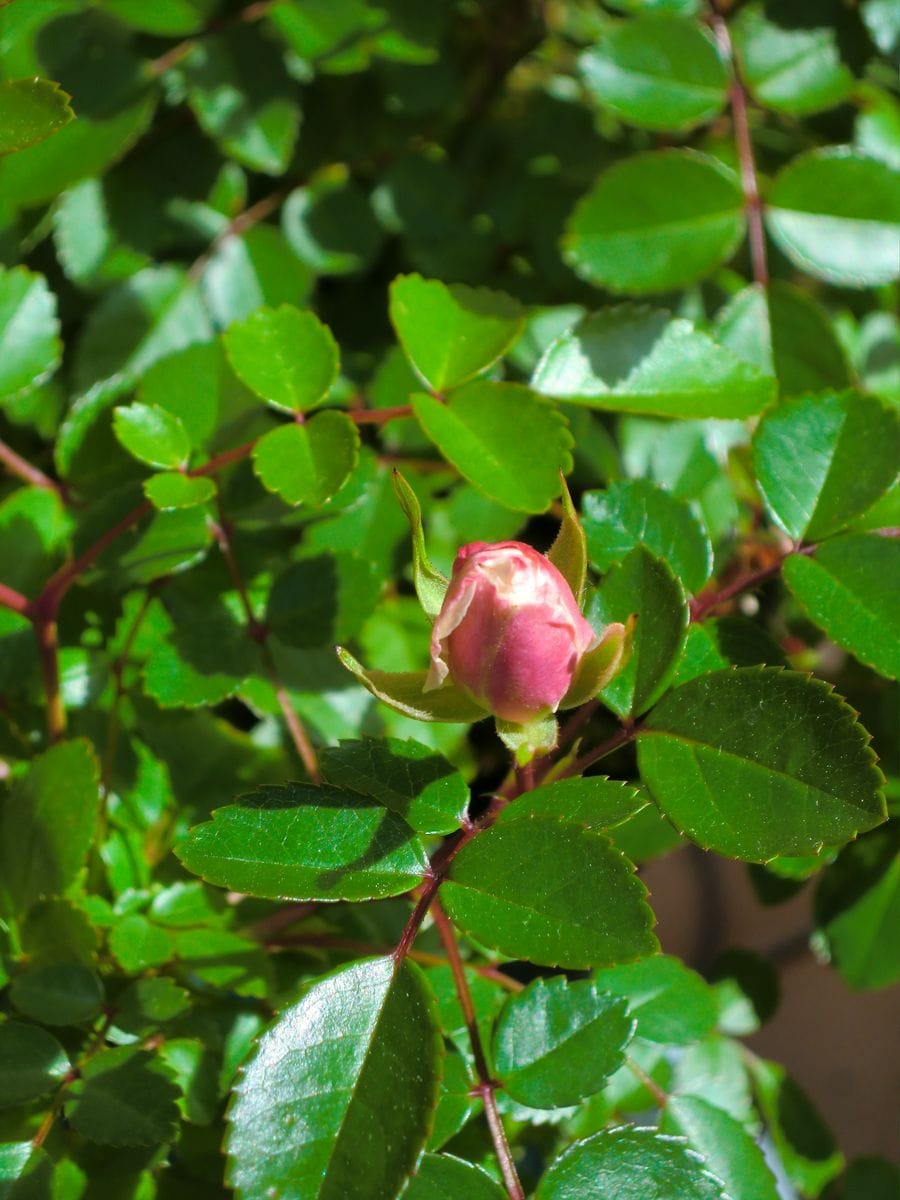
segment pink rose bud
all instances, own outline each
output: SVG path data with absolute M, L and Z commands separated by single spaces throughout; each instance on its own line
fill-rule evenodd
M 450 583 L 431 635 L 431 666 L 424 690 L 436 689 L 449 677 L 501 720 L 522 725 L 556 710 L 567 693 L 583 655 L 601 641 L 588 621 L 582 616 L 572 590 L 559 570 L 543 555 L 524 543 L 514 541 L 491 544 L 473 542 L 458 550 Z

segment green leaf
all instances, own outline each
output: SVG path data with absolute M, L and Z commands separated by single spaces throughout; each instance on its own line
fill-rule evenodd
M 803 397 L 772 409 L 758 426 L 753 445 L 754 466 L 760 491 L 772 517 L 793 539 L 817 539 L 838 531 L 870 507 L 894 481 L 900 450 L 900 419 L 872 396 L 849 392 Z
M 628 123 L 654 130 L 687 130 L 714 117 L 725 105 L 728 86 L 728 72 L 711 39 L 697 22 L 669 15 L 649 13 L 613 26 L 600 42 L 580 57 L 579 66 L 589 89 L 603 105 Z
M 716 1020 L 716 1005 L 712 991 L 702 978 L 675 958 L 661 954 L 636 962 L 597 971 L 594 976 L 595 983 L 601 990 L 627 999 L 629 1014 L 637 1018 L 637 1035 L 645 1040 L 671 1045 L 687 1045 L 700 1039 L 710 1032 Z
M 353 180 L 335 172 L 333 177 L 318 178 L 308 186 L 295 189 L 288 197 L 281 211 L 282 229 L 294 253 L 318 275 L 341 276 L 363 271 L 373 262 L 385 235 L 375 218 L 368 196 Z
M 200 31 L 213 13 L 216 0 L 156 0 L 149 10 L 144 0 L 102 0 L 102 7 L 135 29 L 160 36 L 181 37 Z
M 68 1056 L 56 1038 L 41 1028 L 7 1019 L 0 1027 L 0 1108 L 14 1107 L 39 1098 L 60 1085 L 70 1068 Z
M 562 780 L 542 786 L 525 793 L 501 810 L 498 821 L 502 823 L 533 817 L 557 817 L 593 830 L 603 830 L 619 825 L 647 805 L 646 797 L 637 789 L 617 780 L 610 780 L 600 776 Z
M 20 936 L 23 950 L 31 964 L 44 964 L 65 961 L 81 962 L 90 965 L 94 960 L 98 947 L 98 935 L 87 913 L 67 899 L 55 897 L 36 902 L 28 911 L 21 925 Z
M 459 386 L 489 367 L 509 349 L 524 327 L 524 313 L 517 301 L 502 293 L 458 284 L 450 285 L 413 274 L 397 277 L 390 286 L 389 312 L 392 323 L 403 348 L 417 372 L 432 391 L 438 392 Z
M 245 320 L 234 324 L 224 333 L 224 343 L 229 360 L 236 374 L 252 391 L 275 407 L 290 412 L 303 412 L 315 407 L 326 397 L 337 377 L 339 366 L 338 348 L 328 328 L 312 313 L 285 304 L 276 309 L 262 308 Z
M 171 511 L 205 504 L 216 495 L 216 486 L 214 481 L 206 476 L 193 478 L 179 472 L 167 472 L 154 475 L 144 481 L 143 488 L 145 494 L 154 506 L 161 511 Z
M 376 606 L 382 584 L 371 564 L 350 551 L 306 555 L 290 564 L 275 578 L 269 594 L 265 620 L 267 628 L 287 645 L 305 649 L 328 646 L 355 636 Z
M 219 34 L 208 35 L 194 43 L 185 71 L 188 85 L 188 100 L 202 128 L 218 142 L 225 154 L 253 170 L 275 176 L 283 174 L 290 163 L 300 126 L 301 114 L 277 44 L 264 37 L 249 24 Z
M 417 720 L 458 723 L 468 723 L 484 719 L 488 714 L 459 688 L 447 682 L 436 690 L 424 691 L 428 671 L 388 672 L 375 669 L 367 671 L 345 648 L 338 646 L 337 653 L 339 660 L 371 694 L 399 713 Z
M 127 973 L 135 974 L 166 963 L 173 957 L 174 949 L 171 939 L 165 930 L 153 924 L 140 914 L 134 913 L 125 917 L 115 925 L 109 936 L 109 948 L 112 955 Z
M 493 1065 L 503 1088 L 517 1101 L 535 1108 L 556 1108 L 572 1105 L 600 1090 L 609 1076 L 621 1066 L 636 1026 L 624 1000 L 605 994 L 591 979 L 570 983 L 564 976 L 547 980 L 539 979 L 508 1000 L 496 1024 L 493 1043 Z
M 205 593 L 199 583 L 189 575 L 184 582 L 172 582 L 165 592 L 165 604 L 174 625 L 166 637 L 156 641 L 143 667 L 144 690 L 163 708 L 182 707 L 190 708 L 219 703 L 236 692 L 246 678 L 262 667 L 258 646 L 247 635 L 247 631 L 220 600 Z
M 896 251 L 900 229 L 900 176 L 882 161 L 854 153 L 849 147 L 828 147 L 803 153 L 783 168 L 772 183 L 765 212 L 766 224 L 774 240 L 797 267 L 836 286 L 865 287 L 890 282 L 900 274 L 900 263 Z
M 643 480 L 628 480 L 612 484 L 607 491 L 586 492 L 583 498 L 584 524 L 590 561 L 601 574 L 621 560 L 636 546 L 643 545 L 657 557 L 665 560 L 689 592 L 697 593 L 710 577 L 712 570 L 712 549 L 708 536 L 688 506 L 665 491 Z
M 35 1147 L 31 1141 L 0 1143 L 0 1199 L 5 1200 L 52 1200 L 60 1200 L 54 1182 L 54 1162 L 42 1148 Z
M 806 1095 L 781 1066 L 753 1056 L 749 1062 L 759 1103 L 768 1130 L 789 1181 L 801 1194 L 815 1197 L 829 1181 L 840 1173 L 844 1160 L 830 1131 Z
M 401 1200 L 462 1200 L 504 1200 L 506 1193 L 481 1167 L 451 1155 L 426 1154 L 422 1158 L 414 1176 L 401 1194 Z
M 666 416 L 738 418 L 757 414 L 775 397 L 775 385 L 770 366 L 764 370 L 745 361 L 729 348 L 715 343 L 707 334 L 695 329 L 689 321 L 643 305 L 620 304 L 591 314 L 555 340 L 546 351 L 532 376 L 531 385 L 538 392 L 592 408 Z
M 56 298 L 49 290 L 45 278 L 22 267 L 0 268 L 0 401 L 28 393 L 53 374 L 61 362 L 62 347 L 58 337 L 59 325 L 56 314 Z
M 320 756 L 320 766 L 325 779 L 330 783 L 373 798 L 403 818 L 416 832 L 431 835 L 452 833 L 461 825 L 469 800 L 469 791 L 462 776 L 442 755 L 416 741 L 392 738 L 378 739 L 367 738 L 359 741 L 343 741 L 336 747 L 327 747 Z
M 686 600 L 678 582 L 667 565 L 639 544 L 618 564 L 611 569 L 591 598 L 586 615 L 596 629 L 611 622 L 623 622 L 634 614 L 637 620 L 633 635 L 631 655 L 625 666 L 601 694 L 602 701 L 620 716 L 638 716 L 657 701 L 669 685 L 684 643 L 689 617 Z
M 154 363 L 190 346 L 211 342 L 213 334 L 208 315 L 201 302 L 197 285 L 180 269 L 169 265 L 144 269 L 106 294 L 92 310 L 77 343 L 73 372 L 76 387 L 85 393 L 98 384 L 109 383 L 111 387 L 126 390 L 125 385 L 141 378 Z
M 663 1135 L 650 1128 L 622 1127 L 601 1132 L 570 1146 L 551 1166 L 539 1184 L 534 1200 L 605 1200 L 613 1196 L 618 1200 L 713 1200 L 728 1200 L 720 1182 L 706 1170 L 704 1161 L 679 1138 Z
M 177 854 L 187 869 L 220 886 L 258 896 L 275 898 L 360 900 L 402 894 L 416 884 L 428 867 L 422 846 L 405 820 L 369 797 L 332 788 L 293 783 L 280 787 L 266 786 L 235 804 L 216 810 L 211 821 L 194 827 L 177 848 Z
M 727 1113 L 745 1125 L 752 1121 L 752 1099 L 747 1069 L 742 1056 L 744 1047 L 731 1038 L 715 1033 L 686 1048 L 679 1056 L 675 1069 L 674 1090 L 680 1096 L 695 1096 Z M 716 988 L 719 1011 L 717 1025 L 740 1023 L 743 1033 L 752 1032 L 759 1028 L 759 1021 L 751 1003 L 733 980 L 718 981 Z M 746 1012 L 752 1010 L 752 1019 L 735 1020 L 739 1005 Z M 728 984 L 732 984 L 726 996 L 722 989 Z M 723 1021 L 723 1006 L 726 1014 Z
M 483 944 L 498 949 L 502 954 L 544 965 L 579 969 L 653 953 L 658 945 L 651 931 L 653 916 L 644 899 L 646 891 L 627 860 L 603 836 L 591 830 L 553 818 L 538 818 L 500 823 L 480 834 L 456 855 L 441 894 L 447 913 L 461 928 Z
M 8 80 L 0 83 L 0 155 L 22 150 L 45 140 L 75 118 L 70 102 L 71 98 L 55 83 L 48 79 L 30 79 Z
M 256 443 L 252 454 L 254 472 L 265 487 L 291 505 L 305 504 L 314 507 L 321 507 L 342 487 L 358 461 L 360 441 L 357 426 L 340 411 L 329 410 L 318 413 L 302 424 L 286 424 L 268 432 Z
M 179 1094 L 170 1072 L 158 1057 L 135 1047 L 125 1046 L 105 1050 L 81 1066 L 79 1078 L 70 1088 L 64 1110 L 67 1119 L 77 1132 L 92 1141 L 114 1146 L 154 1145 L 170 1139 L 174 1134 L 179 1116 L 176 1102 Z
M 822 873 L 815 895 L 814 910 L 815 919 L 833 963 L 853 988 L 875 988 L 887 986 L 900 980 L 900 945 L 896 936 L 900 912 L 900 829 L 894 823 L 845 847 L 833 864 Z
M 265 304 L 274 307 L 287 303 L 299 305 L 306 301 L 314 283 L 312 272 L 295 256 L 281 231 L 268 224 L 258 224 L 239 236 L 229 234 L 216 243 L 214 252 L 206 264 L 201 279 L 203 294 L 218 328 L 225 329 L 234 321 L 243 320 Z
M 205 446 L 216 429 L 220 419 L 220 398 L 226 371 L 224 354 L 219 342 L 209 342 L 189 346 L 157 361 L 144 373 L 138 392 L 138 400 L 145 405 L 162 407 L 178 417 L 187 431 L 193 448 L 198 449 Z
M 420 505 L 416 494 L 399 471 L 395 470 L 392 475 L 392 483 L 399 503 L 410 525 L 412 536 L 413 560 L 413 581 L 422 609 L 432 622 L 436 619 L 441 609 L 449 583 L 446 577 L 434 568 L 428 557 L 426 546 Z
M 140 461 L 157 468 L 177 468 L 186 465 L 190 452 L 190 442 L 186 431 L 179 418 L 162 408 L 138 403 L 134 403 L 126 407 L 114 408 L 113 427 L 116 437 L 126 450 Z
M 638 758 L 643 781 L 670 820 L 700 845 L 734 857 L 762 863 L 779 854 L 796 855 L 816 853 L 822 845 L 838 845 L 884 821 L 882 778 L 868 744 L 868 737 L 845 702 L 823 681 L 774 668 L 741 668 L 704 675 L 672 691 L 648 716 L 638 736 Z
M 900 677 L 900 616 L 897 603 L 897 582 L 900 577 L 900 540 L 883 536 L 850 534 L 827 541 L 817 549 L 813 556 L 791 555 L 782 566 L 784 580 L 811 620 L 825 631 L 829 638 L 892 680 Z
M 117 997 L 116 1005 L 115 1024 L 118 1029 L 135 1034 L 143 1033 L 183 1014 L 190 1008 L 190 994 L 166 976 L 139 978 Z
M 581 278 L 592 284 L 612 290 L 639 293 L 661 291 L 693 283 L 730 258 L 744 236 L 743 197 L 737 177 L 714 158 L 689 150 L 669 150 L 633 155 L 608 168 L 588 194 L 582 198 L 569 219 L 563 239 L 563 256 Z
M 90 969 L 80 963 L 57 963 L 33 967 L 15 977 L 10 988 L 10 1000 L 21 1013 L 42 1024 L 53 1025 L 74 1025 L 94 1019 L 100 1011 L 104 998 L 103 988 L 99 979 Z
M 442 1046 L 433 1016 L 433 1001 L 419 969 L 413 964 L 382 958 L 361 961 L 317 980 L 298 1003 L 286 1010 L 261 1038 L 239 1079 L 229 1113 L 228 1180 L 245 1200 L 268 1200 L 274 1189 L 301 1200 L 354 1196 L 355 1200 L 378 1200 L 397 1193 L 413 1169 L 426 1140 L 437 1099 Z
M 100 803 L 97 763 L 89 743 L 84 739 L 60 743 L 33 759 L 28 772 L 18 779 L 0 807 L 0 899 L 8 915 L 23 912 L 42 896 L 62 893 L 75 880 L 86 859 L 94 834 Z
M 572 469 L 571 451 L 573 440 L 564 418 L 555 406 L 519 383 L 474 382 L 453 393 L 446 402 L 422 393 L 412 396 L 413 410 L 426 433 L 449 462 L 486 495 L 514 511 L 543 513 L 561 490 L 561 477 Z
M 777 7 L 756 2 L 743 7 L 731 24 L 731 33 L 740 64 L 742 77 L 759 103 L 775 110 L 798 116 L 829 109 L 849 98 L 855 82 L 852 74 L 841 60 L 839 41 L 841 31 L 835 27 L 835 11 L 826 4 L 821 7 L 821 23 L 816 23 L 817 10 L 801 22 L 792 22 L 790 9 L 779 22 Z
M 710 1171 L 724 1184 L 729 1200 L 779 1200 L 779 1193 L 774 1176 L 768 1167 L 761 1151 L 739 1121 L 721 1109 L 696 1096 L 671 1096 L 665 1108 L 660 1127 L 661 1131 L 686 1137 L 691 1149 L 701 1155 Z
M 850 384 L 850 374 L 845 352 L 837 338 L 828 314 L 811 296 L 790 284 L 773 280 L 767 290 L 754 283 L 736 294 L 716 318 L 716 334 L 718 341 L 739 357 L 768 375 L 775 374 L 783 397 L 831 388 L 844 388 Z

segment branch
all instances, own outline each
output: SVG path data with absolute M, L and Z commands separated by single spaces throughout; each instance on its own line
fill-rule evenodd
M 51 478 L 38 468 L 25 459 L 4 442 L 0 440 L 0 460 L 10 475 L 18 478 L 30 485 L 54 492 L 65 502 L 68 498 L 62 484 Z
M 446 951 L 470 1040 L 475 1066 L 479 1081 L 477 1092 L 483 1099 L 488 1124 L 509 1200 L 525 1200 L 525 1196 L 513 1159 L 511 1151 L 497 1106 L 495 1092 L 499 1085 L 491 1076 L 480 1033 L 471 994 L 452 925 L 435 895 L 431 905 L 432 916 Z
M 10 610 L 28 618 L 32 618 L 32 603 L 24 595 L 6 584 L 0 583 L 0 606 Z
M 58 633 L 56 621 L 42 616 L 35 621 L 35 630 L 44 685 L 46 716 L 48 736 L 51 743 L 59 742 L 65 735 L 67 722 L 60 684 L 58 648 Z
M 723 56 L 731 65 L 733 78 L 729 91 L 747 222 L 754 281 L 765 288 L 769 280 L 765 231 L 763 221 L 763 204 L 760 196 L 748 115 L 747 94 L 738 76 L 733 47 L 726 21 L 716 6 L 718 0 L 712 0 L 711 25 Z
M 559 774 L 558 779 L 564 779 L 580 775 L 593 764 L 622 746 L 632 741 L 638 731 L 637 727 L 632 723 L 625 723 L 619 730 L 606 741 L 573 761 L 566 769 Z

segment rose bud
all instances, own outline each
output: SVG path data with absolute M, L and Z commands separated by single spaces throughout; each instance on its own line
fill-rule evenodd
M 602 641 L 580 611 L 573 592 L 563 575 L 546 557 L 524 543 L 513 541 L 491 544 L 475 542 L 461 548 L 454 563 L 450 584 L 432 631 L 430 668 L 424 690 L 438 689 L 448 676 L 477 702 L 504 721 L 523 725 L 557 710 L 568 693 L 583 657 Z

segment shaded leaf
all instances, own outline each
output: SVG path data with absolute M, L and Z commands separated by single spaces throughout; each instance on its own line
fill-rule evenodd
M 56 1038 L 37 1026 L 7 1020 L 0 1027 L 0 1108 L 7 1108 L 30 1102 L 58 1087 L 70 1068 L 68 1056 Z
M 413 829 L 422 834 L 448 834 L 459 828 L 469 800 L 469 791 L 463 778 L 442 755 L 418 742 L 393 738 L 377 739 L 368 738 L 360 741 L 342 741 L 339 746 L 326 748 L 320 756 L 320 765 L 325 779 L 332 784 L 369 796 L 404 818 Z
M 872 505 L 893 482 L 900 457 L 900 420 L 875 399 L 861 393 L 848 391 L 799 398 L 770 410 L 758 427 L 753 444 L 753 456 L 758 485 L 771 515 L 792 538 L 815 540 L 841 529 Z
M 371 798 L 325 786 L 321 787 L 296 783 L 278 787 L 266 786 L 237 804 L 216 810 L 212 821 L 194 827 L 176 850 L 181 861 L 191 871 L 220 886 L 258 896 L 300 899 L 362 899 L 402 894 L 417 882 L 428 867 L 423 849 L 407 822 Z
M 749 1060 L 758 1101 L 770 1135 L 789 1181 L 804 1195 L 817 1196 L 826 1183 L 839 1174 L 843 1165 L 843 1158 L 830 1131 L 806 1095 L 780 1065 L 755 1057 Z
M 636 1024 L 622 999 L 605 994 L 593 980 L 570 982 L 564 976 L 536 981 L 508 1000 L 498 1019 L 493 1040 L 493 1064 L 504 1089 L 519 1102 L 537 1108 L 556 1108 L 571 1105 L 600 1090 L 609 1076 L 623 1064 L 625 1049 L 633 1036 Z
M 99 1014 L 104 998 L 102 984 L 94 972 L 82 964 L 64 962 L 33 967 L 14 977 L 10 989 L 10 998 L 15 1007 L 25 1015 L 42 1024 L 53 1025 L 75 1025 L 93 1019 Z
M 814 853 L 823 845 L 837 845 L 882 822 L 885 814 L 880 775 L 866 734 L 845 702 L 820 680 L 774 668 L 741 668 L 707 674 L 672 691 L 648 716 L 638 736 L 638 756 L 642 779 L 671 822 L 702 846 L 738 858 L 761 862 L 776 856 Z
M 585 968 L 654 952 L 657 944 L 652 932 L 652 914 L 645 902 L 645 888 L 633 873 L 631 865 L 603 836 L 588 829 L 553 818 L 539 818 L 501 823 L 480 834 L 457 854 L 440 894 L 448 914 L 464 931 L 506 955 L 549 966 Z
M 506 1193 L 481 1167 L 451 1155 L 425 1154 L 422 1159 L 415 1174 L 401 1194 L 401 1200 L 459 1200 L 462 1196 L 467 1200 L 502 1200 Z
M 552 342 L 535 369 L 530 386 L 540 393 L 597 409 L 686 417 L 745 417 L 759 412 L 774 398 L 775 386 L 771 371 L 748 363 L 679 316 L 673 318 L 666 310 L 628 304 L 603 309 L 585 318 Z
M 709 578 L 712 570 L 712 548 L 707 534 L 686 504 L 644 480 L 630 480 L 613 483 L 607 491 L 586 492 L 582 502 L 589 557 L 596 569 L 602 573 L 621 560 L 637 545 L 643 545 L 656 556 L 666 561 L 689 592 L 696 593 Z
M 893 824 L 845 847 L 834 863 L 823 870 L 815 895 L 814 915 L 832 960 L 842 976 L 855 988 L 882 988 L 900 979 L 900 948 L 896 934 L 900 913 L 900 830 Z
M 69 103 L 71 98 L 55 83 L 46 79 L 19 79 L 0 82 L 0 155 L 18 151 L 43 141 L 74 119 L 75 115 Z
M 89 742 L 80 740 L 60 743 L 33 759 L 28 772 L 17 781 L 0 808 L 0 898 L 8 914 L 23 912 L 41 896 L 62 893 L 73 882 L 84 863 L 93 838 L 99 809 L 98 766 Z
M 79 1079 L 70 1087 L 64 1111 L 68 1121 L 82 1136 L 105 1145 L 153 1145 L 167 1140 L 174 1134 L 178 1119 L 177 1099 L 179 1092 L 169 1071 L 158 1057 L 135 1047 L 124 1046 L 105 1050 L 81 1066 Z
M 571 449 L 573 441 L 565 419 L 556 407 L 521 384 L 474 382 L 455 392 L 446 403 L 422 393 L 413 397 L 414 412 L 426 433 L 446 458 L 472 483 L 491 498 L 516 511 L 543 513 L 561 490 L 561 476 L 572 469 Z
M 621 671 L 601 692 L 602 701 L 620 716 L 637 716 L 654 704 L 670 684 L 683 645 L 689 618 L 686 601 L 681 587 L 669 567 L 639 544 L 610 570 L 590 599 L 586 616 L 596 628 L 614 621 L 625 622 L 631 615 L 636 617 L 630 657 Z

